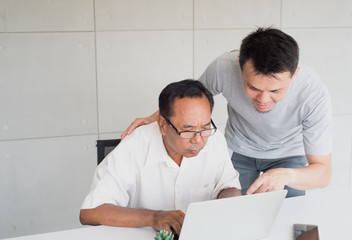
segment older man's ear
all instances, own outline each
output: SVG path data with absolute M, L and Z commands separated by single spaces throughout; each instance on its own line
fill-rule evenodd
M 164 135 L 162 136 L 166 135 L 166 130 L 165 130 L 167 126 L 167 124 L 164 118 L 160 115 L 157 118 L 157 123 L 158 121 L 159 128 L 161 135 Z

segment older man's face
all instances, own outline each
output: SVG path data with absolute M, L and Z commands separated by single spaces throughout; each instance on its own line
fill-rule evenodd
M 186 97 L 181 99 L 179 98 L 175 99 L 174 104 L 173 115 L 169 117 L 170 122 L 176 127 L 179 132 L 186 131 L 200 131 L 211 128 L 211 113 L 209 101 L 204 95 L 202 98 L 197 97 L 193 98 Z M 188 158 L 197 156 L 205 145 L 208 138 L 202 138 L 199 133 L 194 137 L 190 139 L 182 139 L 168 123 L 162 117 L 159 121 L 160 130 L 163 137 L 164 144 L 168 154 L 177 164 L 180 164 L 183 156 Z

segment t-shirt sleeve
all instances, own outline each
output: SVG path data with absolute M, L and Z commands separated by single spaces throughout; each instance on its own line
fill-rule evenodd
M 331 104 L 330 95 L 326 89 L 323 95 L 322 95 L 316 100 L 316 104 L 312 108 L 304 120 L 302 124 L 303 128 L 303 138 L 304 146 L 306 154 L 311 155 L 326 155 L 332 152 L 332 108 Z
M 238 51 L 234 50 L 234 51 L 225 53 L 216 59 L 209 65 L 205 71 L 198 80 L 214 95 L 223 94 L 225 98 L 229 101 L 233 98 L 233 94 L 240 89 L 242 89 L 238 87 L 243 85 L 241 73 L 238 63 Z
M 218 59 L 216 59 L 209 65 L 205 71 L 198 80 L 211 92 L 214 97 L 216 95 L 222 92 L 221 91 L 219 84 L 218 64 Z

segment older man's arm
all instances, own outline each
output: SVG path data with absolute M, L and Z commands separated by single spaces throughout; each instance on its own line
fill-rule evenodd
M 81 209 L 80 214 L 80 220 L 82 224 L 87 225 L 104 225 L 124 227 L 144 227 L 149 226 L 153 228 L 158 231 L 164 229 L 169 232 L 173 232 L 177 234 L 180 234 L 185 214 L 181 210 L 171 211 L 161 211 L 142 209 L 135 209 L 108 204 L 104 204 L 92 209 Z
M 219 199 L 224 198 L 239 196 L 241 196 L 242 195 L 240 190 L 236 188 L 226 188 L 228 189 L 223 189 L 219 194 L 217 198 Z

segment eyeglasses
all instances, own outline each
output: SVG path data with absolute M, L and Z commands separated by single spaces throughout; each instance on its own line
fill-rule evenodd
M 212 120 L 211 119 L 211 123 L 213 127 L 213 128 L 208 129 L 200 131 L 181 131 L 181 132 L 177 130 L 177 129 L 167 118 L 163 116 L 166 121 L 170 126 L 181 138 L 186 139 L 190 139 L 194 137 L 199 133 L 202 138 L 206 138 L 212 135 L 216 132 L 217 128 Z

